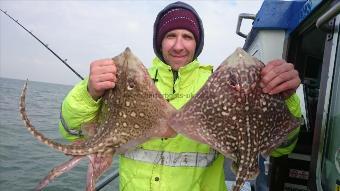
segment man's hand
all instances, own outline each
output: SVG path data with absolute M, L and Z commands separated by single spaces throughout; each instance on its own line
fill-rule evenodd
M 97 100 L 104 94 L 105 90 L 115 87 L 115 84 L 117 80 L 116 75 L 117 69 L 112 59 L 104 59 L 102 60 L 98 60 L 91 63 L 90 68 L 90 72 L 88 86 L 88 91 L 94 100 Z
M 294 69 L 294 65 L 290 63 L 288 63 L 284 60 L 275 60 L 268 62 L 268 64 L 262 69 L 261 73 L 262 79 L 261 84 L 264 93 L 274 94 L 281 93 L 281 91 L 286 98 L 287 98 L 293 94 L 300 84 L 301 82 L 298 72 Z

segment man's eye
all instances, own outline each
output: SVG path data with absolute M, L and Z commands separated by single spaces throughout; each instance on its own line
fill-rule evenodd
M 188 35 L 184 35 L 184 39 L 189 40 L 193 40 L 195 38 L 193 37 Z
M 167 37 L 165 38 L 172 39 L 170 38 L 175 38 L 177 36 L 173 34 L 169 34 L 165 36 Z

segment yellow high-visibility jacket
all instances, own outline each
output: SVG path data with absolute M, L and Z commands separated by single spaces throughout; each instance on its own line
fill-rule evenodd
M 154 139 L 146 142 L 138 146 L 136 150 L 120 155 L 119 165 L 120 181 L 120 190 L 129 191 L 155 191 L 226 191 L 223 168 L 224 157 L 205 144 L 197 142 L 179 134 L 173 138 Z M 212 73 L 212 66 L 203 66 L 196 60 L 179 69 L 177 79 L 174 80 L 174 76 L 170 66 L 164 63 L 160 59 L 154 58 L 152 67 L 148 70 L 152 79 L 153 78 L 158 89 L 165 98 L 177 109 L 179 109 L 192 98 L 205 83 Z M 59 127 L 60 132 L 66 139 L 71 140 L 79 139 L 78 134 L 81 124 L 94 120 L 102 100 L 94 101 L 87 91 L 87 78 L 72 89 L 63 102 L 62 107 L 61 121 Z M 278 156 L 290 153 L 296 144 L 299 128 L 289 135 L 284 147 L 281 147 L 274 151 L 273 155 Z M 293 115 L 296 116 L 301 116 L 299 99 L 295 94 L 286 100 L 287 105 Z

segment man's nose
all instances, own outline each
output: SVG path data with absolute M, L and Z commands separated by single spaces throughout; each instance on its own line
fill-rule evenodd
M 175 41 L 174 46 L 173 45 L 174 50 L 179 51 L 180 51 L 184 49 L 183 39 L 182 39 L 179 37 L 177 37 Z

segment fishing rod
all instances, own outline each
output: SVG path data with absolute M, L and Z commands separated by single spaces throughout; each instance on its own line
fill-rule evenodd
M 15 19 L 8 14 L 7 11 L 2 11 L 4 10 L 0 9 L 1 11 L 2 12 L 21 27 L 32 36 L 38 41 L 46 48 L 55 56 L 65 65 L 74 73 L 81 79 L 83 80 L 84 78 L 77 72 L 66 62 L 67 60 L 68 59 L 63 59 L 56 53 L 51 49 L 48 46 L 48 45 L 43 42 L 36 36 L 30 31 L 27 29 Z

